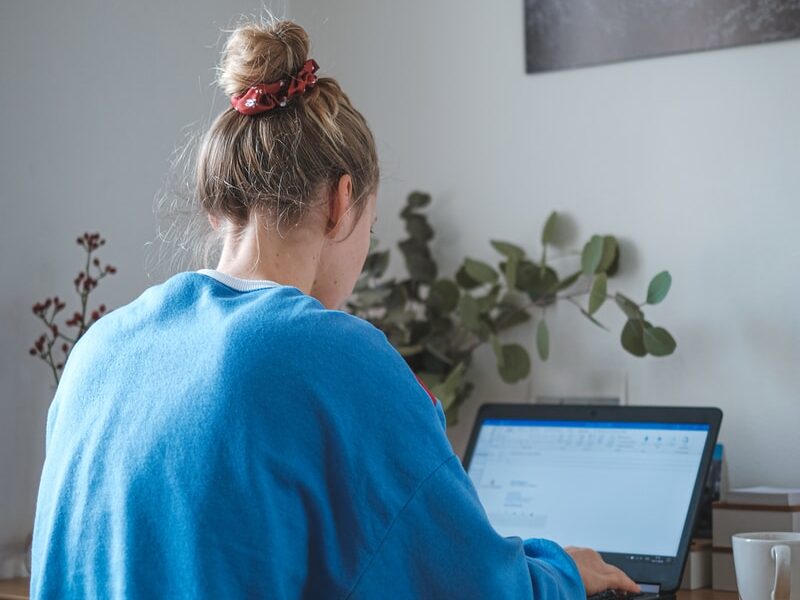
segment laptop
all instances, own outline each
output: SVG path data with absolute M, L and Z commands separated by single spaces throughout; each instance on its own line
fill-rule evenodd
M 680 586 L 694 524 L 723 413 L 716 408 L 487 404 L 479 409 L 464 458 L 464 466 L 475 487 L 492 525 L 501 535 L 549 539 L 562 544 L 596 549 L 607 562 L 620 568 L 642 587 L 641 599 L 672 598 Z

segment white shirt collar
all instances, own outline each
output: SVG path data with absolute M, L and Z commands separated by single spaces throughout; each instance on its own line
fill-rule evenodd
M 244 279 L 232 276 L 213 269 L 199 269 L 197 273 L 210 277 L 235 290 L 244 292 L 275 287 L 279 287 L 281 284 L 268 280 Z

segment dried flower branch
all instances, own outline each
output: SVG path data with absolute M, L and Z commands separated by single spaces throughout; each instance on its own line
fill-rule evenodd
M 29 354 L 46 362 L 51 370 L 57 385 L 69 354 L 74 346 L 94 322 L 101 318 L 107 311 L 106 305 L 101 304 L 94 310 L 89 310 L 89 295 L 97 288 L 100 281 L 107 276 L 115 274 L 116 268 L 108 264 L 104 264 L 93 254 L 106 243 L 99 233 L 87 233 L 77 238 L 76 243 L 86 251 L 86 259 L 84 268 L 73 281 L 75 291 L 79 297 L 80 309 L 74 312 L 70 318 L 64 321 L 65 329 L 60 328 L 56 323 L 57 316 L 66 308 L 66 303 L 56 296 L 34 304 L 32 308 L 33 314 L 40 319 L 45 327 L 45 332 L 37 339 L 29 350 Z

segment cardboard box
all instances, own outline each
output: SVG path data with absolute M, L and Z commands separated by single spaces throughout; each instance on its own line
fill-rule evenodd
M 714 590 L 729 591 L 737 591 L 734 563 L 732 551 L 732 536 L 739 533 L 770 531 L 777 532 L 800 532 L 800 505 L 785 506 L 748 504 L 737 504 L 726 502 L 714 502 L 713 507 L 712 566 L 712 586 Z
M 730 548 L 732 544 L 731 537 L 738 533 L 769 531 L 794 532 L 800 532 L 800 506 L 769 506 L 734 504 L 723 502 L 713 503 L 713 537 L 712 542 L 714 548 Z
M 713 548 L 711 553 L 712 565 L 712 589 L 722 591 L 738 591 L 735 572 L 732 550 L 729 548 Z
M 712 582 L 712 549 L 711 540 L 693 540 L 688 555 L 683 577 L 680 588 L 684 590 L 692 590 L 710 587 Z

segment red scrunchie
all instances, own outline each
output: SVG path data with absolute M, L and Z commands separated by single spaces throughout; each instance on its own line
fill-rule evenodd
M 231 104 L 236 111 L 246 115 L 255 115 L 279 107 L 285 106 L 290 98 L 301 95 L 308 89 L 313 88 L 317 81 L 315 73 L 320 67 L 314 59 L 308 59 L 295 76 L 270 83 L 262 83 L 251 86 L 244 94 L 234 94 L 231 98 Z

